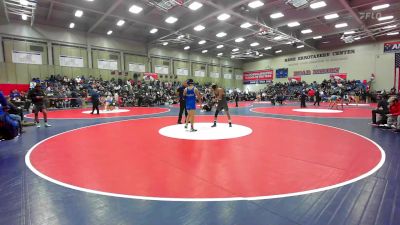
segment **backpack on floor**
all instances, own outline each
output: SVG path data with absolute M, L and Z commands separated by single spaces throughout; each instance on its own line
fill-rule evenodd
M 9 140 L 14 139 L 19 133 L 19 122 L 10 118 L 6 113 L 2 113 L 1 115 L 0 113 L 0 136 L 2 139 Z

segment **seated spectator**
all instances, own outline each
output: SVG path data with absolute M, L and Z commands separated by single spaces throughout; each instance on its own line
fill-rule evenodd
M 387 114 L 388 118 L 388 126 L 394 128 L 396 132 L 400 132 L 400 104 L 397 98 L 395 97 L 391 97 L 389 100 L 389 106 L 390 104 L 389 110 L 389 114 Z
M 383 95 L 381 100 L 379 102 L 376 109 L 372 110 L 372 125 L 386 124 L 387 123 L 387 119 L 386 114 L 390 113 L 389 112 L 388 106 L 387 97 L 386 95 Z M 377 123 L 377 114 L 379 114 L 381 118 L 380 119 Z

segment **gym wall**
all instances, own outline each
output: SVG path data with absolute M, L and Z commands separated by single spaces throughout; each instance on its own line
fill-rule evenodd
M 319 51 L 311 51 L 290 55 L 284 55 L 277 57 L 264 59 L 246 63 L 243 65 L 244 71 L 253 71 L 267 69 L 274 69 L 274 82 L 287 82 L 288 78 L 276 79 L 275 76 L 275 70 L 281 68 L 289 68 L 289 77 L 293 77 L 295 71 L 313 70 L 315 69 L 340 68 L 340 73 L 347 73 L 349 80 L 370 80 L 371 74 L 375 74 L 376 78 L 373 84 L 373 89 L 378 90 L 384 89 L 389 90 L 393 87 L 394 73 L 394 54 L 384 54 L 384 42 L 376 42 L 378 43 L 362 44 L 350 44 L 343 48 L 339 49 L 334 49 Z M 306 75 L 302 76 L 302 80 L 309 82 L 315 81 L 320 82 L 325 79 L 329 79 L 329 74 L 323 74 L 319 75 Z M 324 53 L 331 53 L 330 57 L 323 57 L 315 59 L 304 59 L 298 60 L 298 57 L 320 54 Z M 266 85 L 244 85 L 244 89 L 253 90 L 258 90 L 264 88 Z M 333 56 L 332 52 L 344 51 L 345 50 L 355 50 L 354 54 L 338 55 Z M 285 59 L 296 58 L 296 60 L 294 61 L 285 62 Z
M 0 25 L 0 52 L 5 53 L 0 55 L 0 83 L 9 84 L 27 84 L 34 76 L 44 79 L 50 75 L 55 74 L 65 75 L 69 77 L 75 77 L 80 75 L 100 77 L 104 79 L 119 78 L 133 78 L 133 74 L 139 72 L 129 71 L 129 64 L 139 64 L 144 65 L 146 72 L 155 72 L 155 66 L 162 65 L 169 67 L 169 75 L 163 75 L 162 81 L 185 80 L 190 77 L 201 83 L 208 82 L 217 82 L 227 88 L 242 88 L 242 81 L 234 79 L 224 79 L 223 74 L 224 70 L 240 71 L 242 67 L 242 61 L 214 57 L 207 55 L 183 51 L 168 47 L 150 46 L 144 43 L 100 35 L 41 25 L 30 26 L 26 24 L 17 22 Z M 12 62 L 12 54 L 13 50 L 30 52 L 33 45 L 35 50 L 41 52 L 43 65 L 17 64 Z M 78 57 L 83 59 L 83 68 L 60 66 L 60 56 Z M 110 70 L 99 69 L 98 60 L 117 60 L 119 70 L 113 75 Z M 221 78 L 211 79 L 208 67 L 212 67 L 212 71 L 219 72 Z M 194 71 L 205 68 L 205 77 L 195 77 Z M 177 69 L 188 69 L 188 75 L 177 75 Z M 122 75 L 118 75 L 118 71 L 122 72 Z

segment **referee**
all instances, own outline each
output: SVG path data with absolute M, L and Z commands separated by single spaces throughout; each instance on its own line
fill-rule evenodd
M 177 90 L 176 94 L 179 99 L 180 107 L 180 109 L 178 119 L 178 124 L 182 124 L 182 117 L 184 111 L 185 113 L 185 122 L 188 115 L 188 113 L 186 109 L 186 104 L 184 95 L 184 91 L 186 88 L 188 86 L 186 81 L 184 81 L 182 85 Z

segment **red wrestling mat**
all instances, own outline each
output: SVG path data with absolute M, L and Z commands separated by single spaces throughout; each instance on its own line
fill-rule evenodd
M 239 102 L 238 105 L 239 108 L 248 107 L 249 107 L 253 106 L 253 102 Z M 228 102 L 228 107 L 231 108 L 236 108 L 236 103 L 232 102 L 234 103 Z M 180 105 L 179 104 L 175 104 L 171 106 L 175 108 L 180 108 Z M 201 105 L 197 104 L 197 108 L 200 109 Z
M 294 110 L 302 110 L 297 106 L 286 106 L 282 107 L 276 106 L 278 107 L 263 107 L 251 109 L 252 112 L 264 114 L 282 115 L 293 116 L 307 117 L 330 118 L 343 118 L 364 119 L 371 118 L 371 109 L 364 107 L 346 107 L 342 110 L 341 105 L 337 110 L 335 106 L 331 113 L 325 110 L 330 110 L 326 107 L 319 107 L 309 106 L 305 109 L 311 112 L 299 112 Z M 322 112 L 312 112 L 314 110 Z
M 62 110 L 52 111 L 48 111 L 48 118 L 51 119 L 92 119 L 105 118 L 124 117 L 137 116 L 157 114 L 162 113 L 169 112 L 169 109 L 165 108 L 161 108 L 139 107 L 130 107 L 128 108 L 119 108 L 119 110 L 105 111 L 102 110 L 99 115 L 94 114 L 94 115 L 90 114 L 91 108 L 80 109 Z M 25 115 L 26 118 L 34 118 L 34 114 L 33 113 Z M 40 118 L 42 118 L 42 113 L 39 113 Z
M 93 126 L 67 132 L 47 139 L 33 147 L 26 156 L 26 162 L 29 168 L 38 175 L 52 182 L 74 189 L 98 194 L 121 197 L 157 200 L 201 201 L 218 200 L 262 199 L 303 194 L 329 189 L 359 180 L 375 172 L 384 163 L 384 152 L 370 140 L 350 132 L 326 126 L 296 121 L 268 118 L 236 116 L 233 124 L 246 126 L 253 131 L 250 135 L 233 139 L 206 141 L 185 140 L 166 137 L 159 134 L 159 130 L 176 122 L 176 117 L 153 118 L 124 121 Z M 210 122 L 214 118 L 207 116 L 198 116 L 197 121 Z M 341 142 L 332 142 L 332 137 Z

